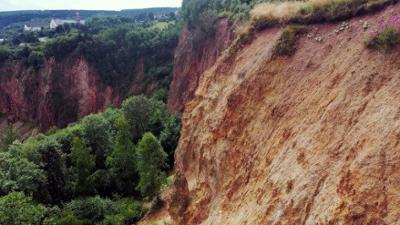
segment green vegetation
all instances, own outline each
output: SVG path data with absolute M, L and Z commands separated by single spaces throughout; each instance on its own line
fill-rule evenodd
M 296 43 L 300 35 L 304 33 L 307 29 L 303 26 L 293 25 L 288 25 L 282 32 L 281 36 L 275 46 L 273 50 L 273 55 L 276 56 L 291 56 L 295 51 L 296 47 Z
M 400 44 L 400 32 L 393 28 L 389 27 L 387 27 L 380 32 L 376 34 L 369 39 L 366 44 L 368 48 L 381 50 L 382 51 L 386 52 L 390 51 L 394 47 Z
M 33 202 L 31 197 L 27 197 L 24 193 L 20 192 L 13 192 L 4 196 L 0 197 L 0 224 L 5 225 L 9 225 L 32 224 L 40 224 L 45 215 L 46 209 L 43 205 L 37 204 Z
M 0 150 L 0 224 L 15 225 L 19 224 L 46 225 L 78 224 L 87 225 L 97 224 L 124 225 L 131 225 L 138 221 L 144 214 L 143 202 L 151 200 L 160 193 L 164 185 L 172 181 L 165 176 L 172 165 L 168 159 L 172 158 L 179 138 L 180 125 L 178 116 L 168 111 L 167 106 L 163 102 L 141 96 L 133 96 L 124 101 L 120 109 L 108 108 L 104 112 L 87 116 L 63 129 L 54 129 L 45 134 L 41 134 L 29 138 L 23 142 L 17 141 L 12 131 L 5 134 L 1 142 L 3 146 Z
M 166 178 L 165 174 L 162 169 L 166 163 L 167 158 L 167 154 L 163 150 L 161 145 L 157 139 L 153 134 L 149 133 L 145 133 L 142 139 L 138 145 L 138 166 L 137 166 L 140 177 L 140 181 L 137 187 L 141 192 L 142 196 L 149 197 L 153 197 L 157 194 L 160 189 L 162 184 Z
M 89 177 L 93 172 L 95 168 L 95 162 L 94 157 L 90 154 L 90 150 L 86 143 L 82 139 L 78 137 L 74 137 L 72 141 L 71 152 L 71 158 L 75 166 L 75 173 L 77 177 L 75 185 L 75 192 L 79 195 L 85 195 L 90 194 L 92 189 L 92 185 L 89 179 Z
M 64 60 L 70 57 L 84 57 L 98 72 L 102 81 L 121 93 L 127 93 L 135 74 L 144 69 L 144 76 L 143 89 L 138 91 L 145 93 L 147 86 L 156 84 L 159 89 L 168 89 L 172 76 L 172 68 L 174 57 L 174 50 L 178 42 L 178 34 L 180 27 L 176 20 L 173 8 L 161 9 L 141 10 L 142 13 L 135 13 L 129 10 L 121 12 L 116 16 L 104 16 L 100 14 L 88 19 L 85 25 L 75 24 L 66 24 L 53 29 L 48 29 L 32 32 L 22 31 L 23 24 L 18 24 L 19 29 L 0 26 L 0 38 L 6 38 L 4 43 L 0 47 L 0 63 L 7 61 L 17 61 L 28 67 L 32 67 L 36 71 L 41 69 L 46 59 L 54 58 L 58 61 Z M 60 118 L 66 109 L 61 107 L 55 107 L 55 111 L 60 108 Z M 39 42 L 39 37 L 46 37 L 46 42 Z M 63 96 L 56 96 L 56 101 L 61 102 Z M 64 114 L 73 115 L 74 107 L 69 107 L 72 111 Z M 74 122 L 77 118 L 71 118 L 67 122 Z M 71 12 L 65 12 L 65 16 L 71 16 Z M 104 15 L 112 14 L 118 12 L 109 12 Z M 2 18 L 2 13 L 0 13 L 0 25 Z M 28 18 L 35 15 L 27 14 Z M 82 14 L 89 15 L 87 11 Z M 157 20 L 154 15 L 158 15 Z M 31 12 L 35 13 L 42 14 L 39 12 Z

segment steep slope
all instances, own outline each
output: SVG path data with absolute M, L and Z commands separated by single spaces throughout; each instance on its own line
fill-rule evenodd
M 170 108 L 176 111 L 182 111 L 186 102 L 192 99 L 195 91 L 198 86 L 200 77 L 202 73 L 213 65 L 224 49 L 228 47 L 233 38 L 233 33 L 230 25 L 228 19 L 221 19 L 216 25 L 216 31 L 214 35 L 208 34 L 202 39 L 194 41 L 195 38 L 200 39 L 194 35 L 194 31 L 185 26 L 181 31 L 179 39 L 179 43 L 175 52 L 175 64 L 173 74 L 173 79 L 170 85 L 170 91 L 168 101 Z
M 400 77 L 399 50 L 387 55 L 366 49 L 363 42 L 370 32 L 389 17 L 400 14 L 400 5 L 394 5 L 374 15 L 355 18 L 349 21 L 354 29 L 335 34 L 339 24 L 309 25 L 307 34 L 300 39 L 296 53 L 292 57 L 272 58 L 271 51 L 282 31 L 278 28 L 270 29 L 258 34 L 254 41 L 233 57 L 224 56 L 200 77 L 199 85 L 192 100 L 185 107 L 181 138 L 176 154 L 176 171 L 178 175 L 169 201 L 169 212 L 175 224 L 389 224 L 400 224 L 400 107 Z M 366 32 L 358 20 L 369 21 L 369 28 Z M 323 37 L 323 42 L 317 42 L 314 37 Z
M 29 121 L 44 131 L 53 126 L 63 127 L 69 123 L 74 122 L 81 116 L 100 111 L 108 104 L 118 105 L 124 97 L 131 94 L 146 93 L 150 93 L 153 89 L 157 87 L 157 83 L 145 83 L 144 80 L 143 62 L 137 61 L 137 71 L 130 72 L 134 78 L 127 93 L 122 93 L 103 83 L 97 71 L 85 58 L 77 56 L 68 56 L 58 62 L 52 58 L 48 59 L 40 70 L 36 71 L 21 64 L 13 62 L 0 68 L 0 113 L 11 123 L 19 121 Z

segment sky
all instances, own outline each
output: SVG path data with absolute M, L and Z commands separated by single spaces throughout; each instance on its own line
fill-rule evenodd
M 0 0 L 0 11 L 27 10 L 35 10 L 58 9 L 77 9 L 100 10 L 110 10 L 133 9 L 139 8 L 160 7 L 180 7 L 182 0 Z

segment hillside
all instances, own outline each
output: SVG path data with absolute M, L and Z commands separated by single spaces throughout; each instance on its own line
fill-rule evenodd
M 174 188 L 162 194 L 169 204 L 161 212 L 147 217 L 143 224 L 149 221 L 177 224 L 367 224 L 399 224 L 399 132 L 400 126 L 398 101 L 400 101 L 399 56 L 398 46 L 386 52 L 366 48 L 366 40 L 384 24 L 399 15 L 400 7 L 397 3 L 375 13 L 354 17 L 346 22 L 350 25 L 343 25 L 339 22 L 305 25 L 306 32 L 299 36 L 293 56 L 276 56 L 276 47 L 285 29 L 278 27 L 267 28 L 255 35 L 254 39 L 236 52 L 227 50 L 211 68 L 200 75 L 199 83 L 192 100 L 185 104 L 181 137 L 176 153 L 175 169 L 176 173 Z M 339 29 L 344 26 L 351 28 Z

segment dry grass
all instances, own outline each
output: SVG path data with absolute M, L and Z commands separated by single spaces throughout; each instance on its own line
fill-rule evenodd
M 307 1 L 288 1 L 272 3 L 260 3 L 253 8 L 250 13 L 250 21 L 244 24 L 237 29 L 236 35 L 237 37 L 229 50 L 230 53 L 234 53 L 244 46 L 252 41 L 256 33 L 268 27 L 291 24 L 305 24 L 329 21 L 335 21 L 347 19 L 354 16 L 376 11 L 384 7 L 389 4 L 397 3 L 398 0 L 309 0 Z
M 256 5 L 254 9 L 250 12 L 251 18 L 254 20 L 259 20 L 284 21 L 289 21 L 289 20 L 297 15 L 301 9 L 307 3 L 303 2 L 284 2 L 282 3 L 263 3 Z
M 256 5 L 252 11 L 250 12 L 252 24 L 256 30 L 261 30 L 267 27 L 278 24 L 297 23 L 305 24 L 314 22 L 333 21 L 344 19 L 346 19 L 355 15 L 375 11 L 385 6 L 385 5 L 397 2 L 397 0 L 308 0 L 310 1 L 297 2 L 263 3 Z

